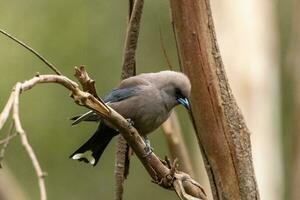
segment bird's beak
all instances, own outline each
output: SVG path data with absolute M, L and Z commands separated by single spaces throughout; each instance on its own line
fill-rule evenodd
M 187 98 L 178 98 L 177 101 L 187 109 L 190 110 L 190 106 L 189 102 Z

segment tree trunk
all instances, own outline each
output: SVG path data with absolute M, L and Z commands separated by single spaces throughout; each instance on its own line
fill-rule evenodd
M 179 51 L 182 69 L 190 78 L 192 85 L 192 93 L 190 98 L 192 110 L 192 115 L 197 136 L 203 155 L 205 161 L 214 199 L 259 199 L 259 195 L 253 168 L 251 151 L 250 134 L 243 117 L 231 92 L 226 75 L 217 44 L 210 7 L 210 2 L 206 0 L 192 1 L 194 0 L 170 0 L 171 4 L 172 15 Z

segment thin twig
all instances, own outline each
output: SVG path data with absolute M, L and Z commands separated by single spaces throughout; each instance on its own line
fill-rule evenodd
M 12 92 L 3 110 L 0 114 L 0 130 L 1 130 L 9 115 L 12 108 L 12 107 L 14 100 L 14 92 Z
M 162 33 L 161 27 L 159 24 L 159 30 L 160 42 L 161 48 L 163 52 L 165 58 L 168 66 L 170 70 L 174 70 L 173 66 L 172 65 L 168 55 L 165 47 L 163 38 Z
M 192 163 L 186 146 L 183 137 L 179 121 L 177 115 L 175 111 L 173 111 L 167 121 L 163 123 L 162 128 L 168 145 L 172 160 L 173 160 L 177 158 L 179 161 L 179 166 L 181 170 L 187 173 L 189 173 L 192 177 L 195 174 L 192 167 Z
M 8 142 L 16 136 L 17 136 L 17 133 L 13 133 L 15 134 L 11 134 L 7 135 L 7 137 L 1 140 L 0 141 L 0 145 L 2 145 L 3 143 L 3 145 Z
M 131 15 L 127 28 L 127 32 L 126 36 L 123 61 L 123 68 L 127 68 L 129 70 L 123 70 L 122 73 L 122 79 L 130 77 L 133 74 L 135 74 L 135 71 L 131 71 L 131 70 L 135 70 L 135 67 L 126 67 L 129 66 L 135 66 L 135 54 L 136 52 L 138 39 L 140 24 L 143 9 L 144 1 L 145 0 L 135 0 L 134 3 L 133 9 Z
M 1 140 L 0 139 L 0 144 L 4 144 L 3 145 L 0 151 L 0 168 L 2 167 L 1 164 L 1 162 L 4 157 L 5 151 L 11 139 L 12 139 L 18 134 L 14 133 L 13 135 L 13 131 L 14 125 L 12 122 L 11 125 L 10 125 L 8 133 L 5 139 Z
M 30 47 L 26 44 L 15 37 L 11 35 L 5 31 L 0 29 L 0 33 L 1 33 L 6 36 L 8 37 L 19 44 L 20 45 L 27 49 L 28 50 L 36 56 L 45 64 L 58 75 L 62 75 L 62 74 L 56 67 L 40 54 L 32 48 Z
M 175 42 L 177 55 L 178 63 L 181 70 L 182 72 L 182 66 L 181 57 L 179 51 L 180 53 L 179 48 L 177 37 L 177 35 L 174 23 L 173 21 L 171 22 L 172 26 L 173 34 Z
M 46 200 L 47 198 L 45 185 L 45 181 L 44 180 L 45 174 L 42 170 L 38 160 L 35 153 L 33 149 L 29 143 L 27 136 L 23 128 L 22 127 L 19 115 L 19 95 L 21 91 L 22 85 L 21 83 L 17 83 L 15 89 L 15 95 L 13 107 L 13 117 L 15 125 L 16 130 L 19 134 L 21 139 L 22 144 L 24 147 L 31 160 L 37 176 L 38 178 L 38 183 L 40 191 L 40 199 L 42 200 Z

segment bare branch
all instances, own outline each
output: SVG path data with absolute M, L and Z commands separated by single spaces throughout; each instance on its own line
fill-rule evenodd
M 13 113 L 13 117 L 17 131 L 20 135 L 23 144 L 32 161 L 37 174 L 41 193 L 41 199 L 46 200 L 46 194 L 44 182 L 44 174 L 41 169 L 37 159 L 30 145 L 29 145 L 27 137 L 21 125 L 18 106 L 19 104 L 19 95 L 21 91 L 23 92 L 32 88 L 39 83 L 57 83 L 62 85 L 72 92 L 71 96 L 77 104 L 87 107 L 98 113 L 101 117 L 110 122 L 113 126 L 117 128 L 130 146 L 134 151 L 154 181 L 162 183 L 163 187 L 172 189 L 174 186 L 174 181 L 171 182 L 171 188 L 169 184 L 163 185 L 165 179 L 170 180 L 170 175 L 175 176 L 171 179 L 182 182 L 186 179 L 181 179 L 180 176 L 177 176 L 180 172 L 173 173 L 168 167 L 164 165 L 158 157 L 153 153 L 146 156 L 146 145 L 136 129 L 125 119 L 119 114 L 111 108 L 107 106 L 90 94 L 80 90 L 78 85 L 67 77 L 55 75 L 40 75 L 22 83 L 17 83 L 14 92 Z M 201 197 L 197 194 L 205 195 L 195 184 L 191 184 L 181 192 L 186 193 L 201 200 Z M 198 191 L 198 193 L 191 193 L 191 191 Z
M 98 99 L 100 99 L 97 93 L 95 86 L 95 81 L 89 77 L 89 76 L 84 67 L 85 66 L 80 66 L 79 68 L 75 67 L 75 75 L 74 75 L 79 81 L 82 86 L 83 90 L 84 91 L 89 93 L 96 97 Z
M 175 111 L 173 111 L 167 121 L 163 123 L 162 128 L 167 141 L 170 153 L 173 160 L 176 158 L 179 160 L 179 169 L 183 170 L 184 172 L 189 173 L 192 177 L 195 174 L 193 170 L 191 160 L 186 146 L 183 138 L 181 130 L 179 121 L 177 115 Z
M 116 149 L 115 166 L 114 174 L 115 178 L 115 200 L 121 200 L 123 196 L 124 188 L 124 181 L 126 178 L 128 174 L 129 163 L 128 152 L 127 143 L 125 139 L 124 139 L 122 135 L 119 135 L 117 139 Z M 128 165 L 125 164 L 128 163 Z
M 62 75 L 62 73 L 51 63 L 45 58 L 32 48 L 28 46 L 28 45 L 23 42 L 19 40 L 15 37 L 11 35 L 5 31 L 0 29 L 0 33 L 1 33 L 6 36 L 8 37 L 19 44 L 20 45 L 27 49 L 28 50 L 36 56 L 52 70 L 58 75 Z
M 174 68 L 172 65 L 166 50 L 166 47 L 165 47 L 163 38 L 162 33 L 161 26 L 159 26 L 159 30 L 160 42 L 161 48 L 163 52 L 165 59 L 170 70 L 173 70 Z
M 40 190 L 40 198 L 41 200 L 45 200 L 47 199 L 44 178 L 45 174 L 42 170 L 39 163 L 34 151 L 28 141 L 27 135 L 21 125 L 19 114 L 19 95 L 21 91 L 22 85 L 21 83 L 17 83 L 15 87 L 13 109 L 13 117 L 16 130 L 19 134 L 21 139 L 22 144 L 27 152 L 31 160 L 38 178 L 38 182 Z
M 14 100 L 14 93 L 12 92 L 3 110 L 0 114 L 0 130 L 1 130 L 9 115 L 12 108 L 12 107 Z
M 4 138 L 6 139 L 0 140 L 0 145 L 3 144 L 3 145 L 0 151 L 0 168 L 2 168 L 1 163 L 1 162 L 4 157 L 5 151 L 11 139 L 12 139 L 16 136 L 18 135 L 15 133 L 13 134 L 14 125 L 15 124 L 11 123 L 7 136 Z
M 8 134 L 7 137 L 1 140 L 0 141 L 0 146 L 1 144 L 5 145 L 7 143 L 16 136 L 17 136 L 16 132 L 15 134 Z M 0 156 L 1 159 L 2 156 Z M 0 154 L 1 155 L 1 152 Z
M 140 24 L 142 13 L 144 2 L 144 0 L 135 0 L 134 3 L 133 9 L 131 15 L 128 25 L 124 51 L 123 64 L 123 69 L 127 69 L 126 70 L 122 70 L 122 79 L 128 78 L 129 77 L 133 75 L 131 74 L 135 74 L 135 67 L 131 67 L 136 65 L 135 64 L 135 54 L 137 46 L 138 37 Z

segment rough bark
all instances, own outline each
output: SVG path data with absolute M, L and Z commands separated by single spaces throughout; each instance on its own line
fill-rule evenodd
M 192 93 L 190 98 L 192 110 L 192 115 L 197 136 L 204 158 L 213 193 L 214 199 L 259 199 L 259 194 L 253 168 L 251 151 L 250 134 L 243 117 L 237 105 L 230 88 L 223 65 L 218 47 L 211 12 L 209 0 L 201 0 L 197 1 L 189 0 L 170 0 L 171 4 L 172 15 L 179 51 L 182 69 L 190 78 L 192 85 Z

